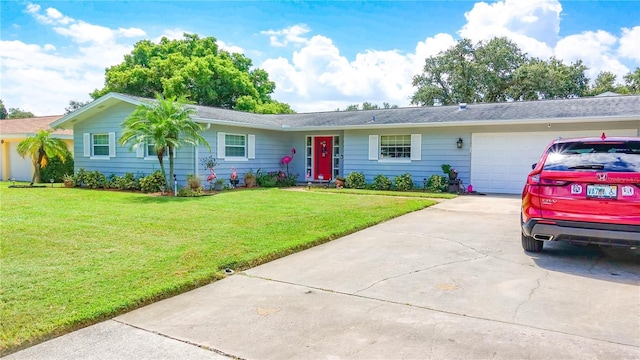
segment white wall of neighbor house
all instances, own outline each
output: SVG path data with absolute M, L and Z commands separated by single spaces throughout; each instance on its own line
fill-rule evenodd
M 9 171 L 11 178 L 17 181 L 31 181 L 32 177 L 32 166 L 31 162 L 29 158 L 24 159 L 18 154 L 17 149 L 19 142 L 9 142 Z
M 587 136 L 600 137 L 603 132 L 608 136 L 637 136 L 639 131 L 638 122 L 595 123 L 563 124 L 548 124 L 537 126 L 488 127 L 472 133 L 471 138 L 471 173 L 470 182 L 476 191 L 487 193 L 496 193 L 519 194 L 522 190 L 533 164 L 537 162 L 545 149 L 552 140 L 559 138 L 582 137 Z

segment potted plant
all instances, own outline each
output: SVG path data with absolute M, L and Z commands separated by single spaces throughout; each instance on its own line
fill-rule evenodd
M 66 188 L 67 187 L 74 187 L 75 185 L 75 179 L 73 175 L 68 174 L 64 174 L 63 177 L 63 182 Z
M 224 186 L 224 179 L 218 178 L 215 180 L 214 189 L 215 191 L 219 191 L 223 190 Z
M 336 188 L 344 188 L 346 179 L 345 178 L 341 176 L 337 176 L 336 179 Z
M 441 167 L 444 173 L 448 176 L 450 180 L 456 180 L 458 175 L 458 173 L 456 169 L 451 167 L 451 165 L 447 164 L 442 164 Z
M 254 172 L 250 169 L 244 175 L 244 182 L 246 186 L 246 187 L 251 188 L 249 187 L 254 187 L 256 182 L 256 176 Z

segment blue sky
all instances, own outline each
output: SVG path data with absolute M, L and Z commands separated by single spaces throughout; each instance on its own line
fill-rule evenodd
M 296 111 L 330 111 L 366 101 L 381 105 L 385 102 L 407 107 L 412 93 L 411 77 L 420 72 L 425 58 L 446 49 L 464 36 L 476 42 L 506 35 L 530 55 L 545 58 L 554 56 L 568 63 L 581 58 L 590 68 L 588 75 L 593 78 L 599 71 L 612 71 L 620 78 L 640 65 L 640 1 L 568 1 L 546 0 L 458 1 L 84 1 L 0 1 L 0 95 L 6 107 L 18 107 L 41 116 L 63 113 L 70 100 L 89 100 L 88 93 L 103 86 L 105 68 L 120 62 L 140 39 L 158 40 L 162 36 L 179 39 L 183 32 L 216 37 L 221 46 L 231 51 L 241 52 L 253 60 L 254 66 L 267 70 L 277 86 L 273 98 L 290 104 Z

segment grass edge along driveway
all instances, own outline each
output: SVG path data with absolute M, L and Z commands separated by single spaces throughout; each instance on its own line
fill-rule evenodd
M 122 192 L 51 187 L 28 189 L 10 188 L 4 182 L 0 186 L 1 209 L 0 296 L 0 355 L 5 355 L 54 337 L 104 320 L 158 300 L 178 294 L 222 278 L 226 267 L 238 270 L 246 269 L 331 240 L 398 216 L 433 205 L 433 201 L 421 198 L 377 196 L 269 189 L 224 192 L 214 196 L 195 198 L 179 198 Z

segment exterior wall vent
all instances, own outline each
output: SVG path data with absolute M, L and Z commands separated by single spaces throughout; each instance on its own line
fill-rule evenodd
M 467 110 L 467 103 L 459 103 L 459 110 Z

